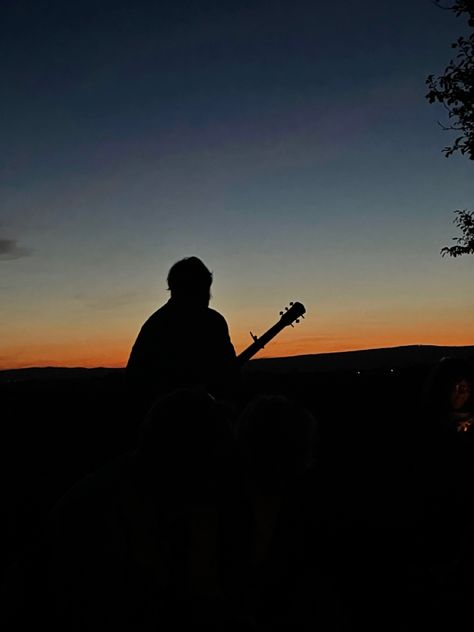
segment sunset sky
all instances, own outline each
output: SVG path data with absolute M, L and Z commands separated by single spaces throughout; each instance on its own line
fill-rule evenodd
M 445 158 L 441 149 L 454 138 L 437 124 L 447 120 L 444 109 L 427 103 L 425 76 L 442 72 L 453 53 L 450 44 L 467 29 L 464 21 L 424 0 L 261 1 L 42 1 L 3 0 L 0 7 L 1 132 L 0 178 L 0 369 L 33 366 L 123 366 L 143 321 L 168 298 L 165 279 L 170 266 L 183 256 L 198 255 L 214 273 L 212 306 L 226 317 L 237 352 L 250 344 L 249 330 L 259 335 L 275 323 L 279 311 L 292 300 L 302 301 L 308 311 L 304 322 L 281 333 L 260 355 L 277 356 L 414 344 L 474 345 L 474 257 L 442 258 L 439 251 L 456 235 L 452 210 L 474 207 L 474 164 L 465 157 Z

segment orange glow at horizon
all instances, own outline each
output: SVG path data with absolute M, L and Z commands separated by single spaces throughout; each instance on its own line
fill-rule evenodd
M 73 367 L 96 368 L 100 367 L 117 368 L 124 367 L 128 359 L 129 349 L 125 347 L 122 339 L 118 341 L 109 341 L 100 343 L 90 342 L 67 344 L 50 344 L 46 343 L 23 346 L 12 346 L 2 352 L 0 359 L 0 369 L 11 369 L 52 366 L 59 367 Z
M 469 346 L 474 345 L 474 335 L 467 336 L 459 334 L 443 335 L 400 335 L 396 334 L 387 334 L 379 336 L 362 337 L 351 340 L 342 338 L 339 343 L 333 337 L 326 340 L 316 337 L 312 339 L 297 339 L 283 343 L 275 340 L 254 357 L 265 358 L 332 353 L 360 350 L 418 345 L 451 346 Z
M 474 335 L 472 331 L 456 331 L 449 327 L 436 330 L 410 331 L 403 329 L 382 332 L 362 332 L 357 330 L 341 332 L 332 331 L 330 335 L 297 335 L 296 331 L 284 331 L 267 344 L 265 348 L 256 354 L 254 358 L 277 357 L 338 352 L 410 345 L 466 346 L 474 345 Z M 47 366 L 96 368 L 97 367 L 120 368 L 126 365 L 133 341 L 120 337 L 115 339 L 101 340 L 98 336 L 97 339 L 63 344 L 59 343 L 13 344 L 3 350 L 0 359 L 0 370 Z M 233 342 L 237 355 L 252 343 L 248 333 L 234 336 Z

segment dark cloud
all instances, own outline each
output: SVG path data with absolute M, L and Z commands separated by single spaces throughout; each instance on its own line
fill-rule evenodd
M 18 240 L 14 239 L 0 239 L 0 261 L 13 260 L 29 256 L 31 254 L 31 250 L 23 247 L 18 244 Z

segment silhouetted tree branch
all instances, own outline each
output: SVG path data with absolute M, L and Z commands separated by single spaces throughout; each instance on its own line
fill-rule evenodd
M 428 91 L 426 97 L 430 103 L 440 102 L 448 112 L 449 125 L 440 124 L 443 130 L 447 130 L 460 132 L 451 145 L 445 147 L 443 151 L 447 158 L 457 151 L 474 161 L 474 30 L 468 37 L 461 36 L 451 45 L 457 52 L 456 57 L 450 61 L 443 74 L 437 77 L 429 75 L 426 80 Z M 453 239 L 458 243 L 454 246 L 442 248 L 441 254 L 456 257 L 461 255 L 474 253 L 474 230 L 473 211 L 457 210 L 454 222 L 462 230 L 462 236 Z M 434 0 L 437 6 L 454 12 L 457 16 L 466 15 L 470 27 L 474 29 L 474 0 L 455 0 L 448 6 L 443 6 L 439 0 Z
M 443 247 L 441 250 L 442 257 L 448 254 L 453 257 L 456 257 L 465 254 L 474 254 L 474 211 L 469 211 L 465 209 L 455 211 L 456 218 L 453 220 L 456 226 L 461 229 L 462 236 L 460 237 L 452 238 L 456 242 L 456 245 L 449 247 Z

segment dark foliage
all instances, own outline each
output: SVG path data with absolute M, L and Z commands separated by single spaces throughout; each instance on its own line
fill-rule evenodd
M 451 47 L 457 51 L 456 57 L 450 61 L 443 74 L 437 77 L 429 75 L 426 81 L 429 90 L 426 96 L 430 103 L 438 102 L 443 104 L 447 110 L 451 125 L 442 127 L 447 130 L 461 131 L 461 135 L 456 138 L 451 146 L 447 146 L 443 150 L 447 157 L 458 151 L 474 160 L 474 32 L 466 37 L 461 36 Z M 457 16 L 467 14 L 469 27 L 474 27 L 474 0 L 457 0 L 449 9 L 455 12 Z
M 457 227 L 461 229 L 462 236 L 453 238 L 456 243 L 456 245 L 449 247 L 443 247 L 441 251 L 442 256 L 448 254 L 453 257 L 456 257 L 465 254 L 474 254 L 474 211 L 469 211 L 465 209 L 455 211 L 455 217 L 454 222 Z
M 430 103 L 442 103 L 448 113 L 449 125 L 440 124 L 444 130 L 460 132 L 451 145 L 446 146 L 443 150 L 447 158 L 457 151 L 474 161 L 474 30 L 467 36 L 461 36 L 451 47 L 457 51 L 455 58 L 450 61 L 443 74 L 439 76 L 429 75 L 426 81 L 429 90 L 426 96 Z M 456 245 L 442 248 L 441 252 L 443 256 L 447 254 L 453 257 L 474 253 L 474 228 L 473 213 L 466 210 L 457 210 L 454 222 L 461 230 L 463 236 L 454 238 Z M 437 0 L 436 5 L 454 12 L 458 16 L 467 16 L 469 26 L 474 29 L 474 0 L 456 0 L 452 5 L 445 7 Z

